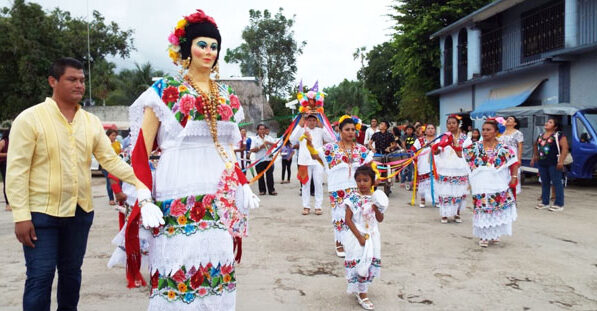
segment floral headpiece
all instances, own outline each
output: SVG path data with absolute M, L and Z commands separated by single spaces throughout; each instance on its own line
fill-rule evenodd
M 298 91 L 297 99 L 301 106 L 299 109 L 299 112 L 304 113 L 318 113 L 323 114 L 324 110 L 323 107 L 325 94 L 318 91 L 318 82 L 316 82 L 314 86 L 306 93 L 303 92 L 303 85 L 301 80 Z M 316 102 L 314 104 L 310 103 L 310 98 Z
M 342 123 L 345 119 L 352 119 L 355 124 L 355 129 L 359 132 L 362 126 L 362 120 L 357 116 L 344 115 L 340 117 L 338 121 L 338 124 Z
M 205 14 L 203 10 L 197 8 L 197 12 L 190 15 L 184 17 L 183 19 L 179 20 L 174 30 L 168 37 L 169 45 L 168 50 L 169 56 L 175 64 L 179 64 L 182 60 L 181 49 L 181 44 L 187 40 L 186 36 L 186 27 L 191 24 L 206 22 L 213 24 L 217 29 L 217 25 L 213 18 Z
M 497 137 L 501 136 L 505 131 L 506 129 L 506 120 L 502 117 L 496 117 L 494 118 L 488 118 L 487 121 L 491 121 L 496 122 L 498 128 L 498 132 Z
M 459 125 L 461 124 L 462 120 L 462 116 L 457 114 L 451 114 L 448 116 L 448 120 L 450 118 L 454 118 L 458 121 Z

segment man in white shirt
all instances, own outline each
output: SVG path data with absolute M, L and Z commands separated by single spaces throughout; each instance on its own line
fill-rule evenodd
M 364 145 L 367 146 L 369 145 L 369 142 L 374 133 L 379 132 L 378 123 L 376 119 L 374 118 L 370 120 L 371 126 L 366 130 L 365 135 L 364 141 Z
M 276 143 L 275 140 L 266 134 L 266 126 L 260 123 L 257 127 L 257 131 L 258 135 L 252 138 L 251 152 L 255 154 L 255 160 L 260 162 L 255 166 L 258 174 L 265 170 L 272 160 L 271 154 L 266 157 L 267 151 Z M 274 165 L 272 165 L 263 176 L 260 177 L 258 182 L 260 195 L 265 195 L 266 191 L 271 195 L 278 195 L 275 190 L 273 177 Z
M 315 214 L 319 215 L 323 214 L 321 209 L 323 198 L 323 167 L 318 161 L 311 158 L 311 154 L 307 148 L 307 139 L 299 139 L 305 134 L 312 144 L 315 149 L 321 148 L 324 143 L 332 142 L 336 139 L 327 131 L 323 127 L 316 116 L 312 114 L 300 120 L 299 125 L 292 133 L 290 139 L 291 143 L 299 143 L 299 149 L 298 166 L 307 166 L 308 176 L 308 181 L 302 185 L 302 193 L 303 215 L 308 215 L 311 209 L 310 204 L 310 182 L 313 181 L 315 192 Z

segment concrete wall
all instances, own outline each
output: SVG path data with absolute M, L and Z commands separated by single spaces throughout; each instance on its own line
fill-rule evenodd
M 472 111 L 472 87 L 468 87 L 458 91 L 446 94 L 440 96 L 440 112 L 439 125 L 444 132 L 446 129 L 445 125 L 447 120 L 447 115 L 454 113 L 461 112 Z
M 575 61 L 571 63 L 571 80 L 570 101 L 572 105 L 588 106 L 597 107 L 597 85 L 596 81 L 597 73 L 597 52 L 594 52 L 578 57 Z
M 88 107 L 83 107 L 83 109 L 97 116 L 101 121 L 106 122 L 112 121 L 127 122 L 129 121 L 128 112 L 129 106 L 86 106 Z

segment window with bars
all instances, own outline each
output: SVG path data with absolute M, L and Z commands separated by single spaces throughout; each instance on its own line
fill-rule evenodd
M 525 12 L 521 16 L 522 57 L 521 62 L 528 62 L 539 58 L 541 53 L 552 50 L 558 49 L 564 47 L 564 1 L 554 1 L 540 8 Z
M 489 75 L 498 72 L 502 70 L 502 28 L 495 28 L 492 30 L 482 32 L 481 43 L 481 70 L 483 75 Z
M 453 45 L 452 38 L 449 34 L 446 38 L 444 42 L 444 83 L 445 86 L 451 85 L 453 81 Z
M 460 29 L 458 37 L 458 47 L 457 45 L 458 51 L 458 82 L 465 82 L 467 79 L 467 40 L 468 42 L 467 35 L 467 29 Z

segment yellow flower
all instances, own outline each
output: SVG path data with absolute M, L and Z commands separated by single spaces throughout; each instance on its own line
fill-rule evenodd
M 175 233 L 175 228 L 171 226 L 167 228 L 167 231 L 169 235 L 171 235 Z
M 297 99 L 300 100 L 304 97 L 303 96 L 302 93 L 298 93 L 297 95 Z
M 223 279 L 224 283 L 229 283 L 231 280 L 231 276 L 228 274 L 227 274 L 223 276 Z
M 187 24 L 187 20 L 183 18 L 183 19 L 180 20 L 177 24 L 176 29 L 183 29 Z
M 170 290 L 168 292 L 168 299 L 170 300 L 174 300 L 176 297 L 176 295 L 174 291 Z
M 170 49 L 169 50 L 169 56 L 174 62 L 175 60 L 175 62 L 179 60 L 179 58 L 180 54 L 177 52 Z
M 179 283 L 177 286 L 179 292 L 184 293 L 187 291 L 187 287 L 186 284 L 182 283 Z
M 187 219 L 185 215 L 182 215 L 177 218 L 177 220 L 178 224 L 183 225 L 185 225 L 187 223 Z
M 180 85 L 178 89 L 180 93 L 181 92 L 185 92 L 189 89 L 184 85 Z

